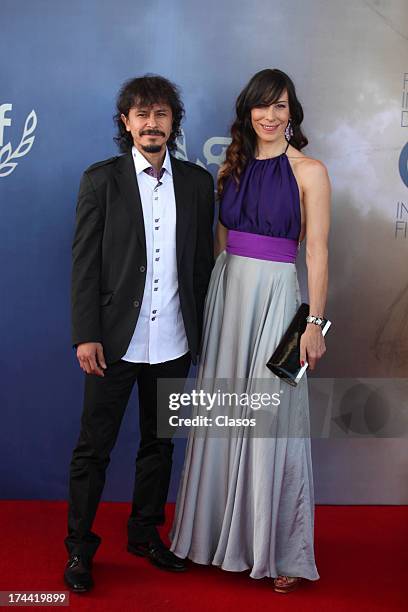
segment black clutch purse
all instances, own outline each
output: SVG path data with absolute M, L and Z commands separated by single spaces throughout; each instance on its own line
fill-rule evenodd
M 292 386 L 296 386 L 309 365 L 306 361 L 303 367 L 300 364 L 300 339 L 306 328 L 307 323 L 306 318 L 309 314 L 309 304 L 302 303 L 299 308 L 273 354 L 266 365 L 271 371 Z M 321 333 L 326 334 L 331 324 L 332 323 L 325 318 Z

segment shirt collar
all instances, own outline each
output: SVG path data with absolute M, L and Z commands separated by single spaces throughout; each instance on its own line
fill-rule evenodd
M 134 145 L 132 148 L 132 155 L 134 162 L 137 176 L 152 165 Z M 167 146 L 166 148 L 166 153 L 162 167 L 172 176 L 171 158 Z

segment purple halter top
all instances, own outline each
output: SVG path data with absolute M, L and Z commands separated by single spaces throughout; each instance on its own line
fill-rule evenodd
M 247 164 L 241 176 L 238 192 L 235 180 L 231 177 L 226 178 L 219 216 L 221 223 L 229 230 L 226 251 L 233 254 L 262 259 L 292 263 L 296 260 L 301 224 L 300 202 L 299 189 L 285 150 L 281 155 L 263 160 L 251 159 Z

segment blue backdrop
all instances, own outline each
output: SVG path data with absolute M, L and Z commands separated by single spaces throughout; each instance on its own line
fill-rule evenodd
M 208 5 L 194 7 L 188 2 L 136 2 L 125 0 L 118 5 L 111 1 L 77 0 L 69 2 L 5 0 L 2 4 L 2 33 L 0 40 L 2 67 L 0 105 L 11 104 L 13 108 L 3 114 L 12 121 L 3 128 L 3 145 L 10 141 L 15 149 L 20 141 L 27 116 L 34 109 L 37 119 L 32 147 L 9 175 L 0 178 L 1 212 L 1 271 L 3 294 L 1 313 L 3 347 L 1 359 L 1 403 L 4 415 L 0 443 L 4 459 L 1 463 L 1 495 L 5 498 L 65 498 L 70 455 L 78 433 L 82 398 L 83 376 L 70 345 L 70 253 L 77 192 L 81 173 L 91 163 L 118 153 L 112 139 L 114 132 L 112 119 L 117 91 L 125 79 L 148 72 L 163 74 L 181 86 L 187 111 L 185 124 L 187 156 L 194 161 L 199 157 L 204 164 L 203 144 L 211 136 L 227 132 L 226 115 L 230 115 L 237 84 L 232 71 L 218 71 L 210 69 L 222 40 L 217 41 L 212 27 L 219 20 Z M 134 460 L 138 442 L 137 399 L 133 393 L 110 470 L 105 498 L 127 499 L 131 492 Z M 178 441 L 171 495 L 173 499 L 183 452 L 183 441 Z M 199 30 L 200 44 L 193 42 Z M 235 55 L 233 42 L 229 54 Z

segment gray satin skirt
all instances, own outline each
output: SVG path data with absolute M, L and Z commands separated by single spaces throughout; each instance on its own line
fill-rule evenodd
M 280 575 L 297 576 L 312 580 L 319 580 L 314 554 L 314 498 L 310 435 L 269 435 L 262 437 L 250 435 L 245 426 L 223 437 L 190 430 L 173 525 L 170 534 L 172 551 L 181 558 L 188 558 L 199 564 L 212 564 L 229 571 L 250 570 L 251 578 L 274 577 Z M 295 264 L 263 260 L 229 254 L 224 251 L 217 258 L 212 274 L 205 305 L 202 345 L 196 387 L 222 377 L 236 382 L 239 388 L 244 383 L 248 392 L 256 392 L 260 380 L 265 391 L 265 380 L 270 381 L 270 392 L 282 392 L 276 420 L 293 432 L 293 423 L 302 424 L 302 431 L 309 433 L 309 413 L 307 380 L 305 375 L 296 388 L 291 387 L 272 374 L 265 365 L 301 303 L 299 287 Z M 248 407 L 242 407 L 242 416 L 248 416 Z

